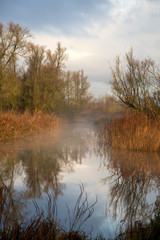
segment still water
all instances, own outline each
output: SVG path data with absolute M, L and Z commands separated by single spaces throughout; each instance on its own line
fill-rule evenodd
M 46 211 L 47 201 L 48 197 L 54 195 L 57 207 L 57 217 L 65 229 L 69 229 L 69 222 L 71 221 L 74 207 L 80 194 L 80 190 L 84 188 L 84 193 L 81 200 L 83 201 L 86 195 L 89 206 L 96 202 L 92 216 L 82 225 L 82 229 L 94 236 L 98 233 L 102 233 L 107 238 L 112 238 L 127 226 L 131 226 L 134 222 L 139 220 L 146 221 L 159 210 L 160 196 L 160 157 L 158 153 L 126 152 L 112 149 L 103 144 L 103 131 L 99 132 L 99 127 L 91 122 L 82 121 L 73 123 L 66 123 L 62 128 L 37 136 L 25 139 L 16 143 L 0 144 L 0 150 L 1 154 L 0 159 L 0 227 L 6 222 L 10 224 L 16 219 L 28 219 L 36 214 L 36 205 Z M 78 222 L 75 228 L 81 225 Z

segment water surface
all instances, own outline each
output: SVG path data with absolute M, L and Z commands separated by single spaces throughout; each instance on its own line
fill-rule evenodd
M 61 130 L 56 130 L 30 138 L 26 138 L 19 142 L 0 145 L 1 156 L 0 159 L 0 222 L 1 226 L 6 222 L 11 223 L 15 218 L 22 219 L 24 216 L 27 220 L 36 213 L 34 201 L 35 199 L 38 206 L 46 211 L 48 193 L 54 195 L 57 206 L 57 216 L 65 228 L 69 229 L 69 222 L 67 208 L 70 209 L 70 215 L 80 193 L 80 186 L 83 185 L 87 196 L 88 203 L 91 204 L 97 200 L 93 214 L 83 226 L 83 229 L 94 236 L 98 233 L 102 233 L 106 238 L 113 237 L 121 230 L 128 226 L 132 226 L 134 222 L 139 220 L 146 221 L 157 212 L 159 208 L 160 192 L 160 177 L 159 173 L 160 167 L 160 157 L 157 153 L 127 152 L 116 150 L 106 147 L 103 142 L 96 125 L 91 122 L 82 121 L 73 123 L 66 123 Z

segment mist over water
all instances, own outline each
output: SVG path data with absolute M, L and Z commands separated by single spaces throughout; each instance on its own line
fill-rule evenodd
M 73 209 L 80 193 L 80 185 L 83 184 L 90 205 L 94 203 L 97 197 L 97 202 L 94 208 L 94 213 L 83 226 L 83 231 L 92 232 L 93 237 L 98 233 L 102 233 L 106 238 L 113 237 L 122 229 L 133 225 L 135 221 L 141 220 L 146 221 L 158 211 L 160 198 L 160 179 L 159 175 L 160 163 L 160 158 L 159 153 L 127 152 L 116 150 L 106 147 L 102 140 L 99 128 L 88 118 L 89 121 L 83 120 L 64 124 L 62 129 L 26 139 L 18 143 L 6 144 L 1 144 L 0 148 L 1 152 L 0 167 L 0 196 L 1 200 L 0 219 L 0 224 L 3 225 L 6 220 L 10 223 L 16 218 L 20 219 L 32 217 L 36 212 L 35 206 L 33 200 L 35 200 L 39 208 L 46 210 L 48 193 L 53 194 L 57 205 L 57 218 L 61 220 L 61 224 L 68 230 L 69 224 L 67 206 L 72 216 Z

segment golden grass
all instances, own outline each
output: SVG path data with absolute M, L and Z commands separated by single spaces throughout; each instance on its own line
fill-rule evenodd
M 141 113 L 135 113 L 127 112 L 122 115 L 122 117 L 114 117 L 111 122 L 108 126 L 108 135 L 109 139 L 111 142 L 112 147 L 123 149 L 137 150 L 150 151 L 159 151 L 160 149 L 160 119 L 152 119 Z
M 0 142 L 12 139 L 16 139 L 23 136 L 30 135 L 34 133 L 38 133 L 48 129 L 54 128 L 58 128 L 60 125 L 60 120 L 57 116 L 53 114 L 51 115 L 45 114 L 39 111 L 36 111 L 33 116 L 30 113 L 26 112 L 23 114 L 17 114 L 16 112 L 10 111 L 12 112 L 4 113 L 0 112 Z

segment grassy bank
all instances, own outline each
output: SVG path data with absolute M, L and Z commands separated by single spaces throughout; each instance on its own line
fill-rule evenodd
M 106 138 L 110 143 L 112 147 L 123 149 L 133 150 L 154 151 L 159 151 L 160 149 L 160 119 L 152 119 L 141 113 L 135 113 L 127 112 L 120 116 L 116 116 L 112 118 L 111 122 L 107 125 Z
M 48 129 L 55 128 L 59 127 L 60 123 L 60 119 L 56 116 L 54 114 L 50 115 L 41 113 L 43 112 L 37 111 L 32 116 L 30 113 L 26 112 L 23 114 L 18 114 L 15 112 L 11 111 L 6 113 L 1 112 L 0 115 L 0 142 L 5 141 L 12 139 L 16 139 L 23 136 L 30 135 L 34 133 L 38 133 Z

